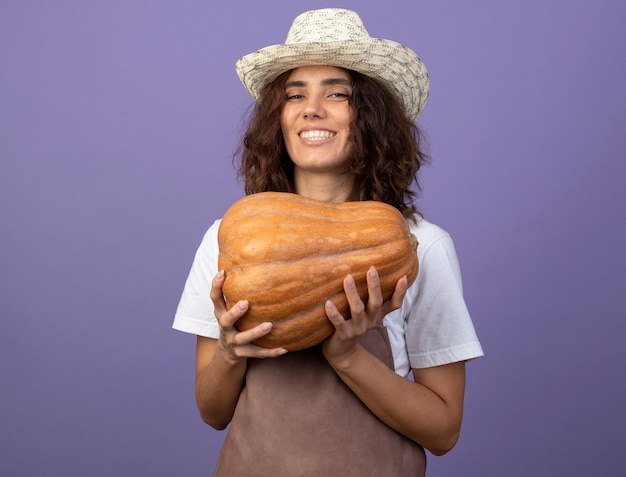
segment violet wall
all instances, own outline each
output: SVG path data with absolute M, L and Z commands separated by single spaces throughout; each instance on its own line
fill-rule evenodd
M 430 1 L 236 1 L 60 1 L 2 0 L 0 7 L 0 476 L 208 476 L 224 435 L 200 423 L 193 397 L 194 337 L 170 330 L 173 314 L 194 253 L 206 227 L 242 194 L 230 161 L 250 99 L 233 71 L 237 58 L 260 47 L 282 42 L 293 18 L 302 11 L 331 5 L 352 8 L 360 12 L 371 35 L 404 42 L 421 56 L 431 73 L 431 97 L 420 122 L 429 134 L 434 162 L 425 172 L 421 206 L 428 218 L 453 233 L 463 269 L 466 297 L 487 356 L 469 364 L 465 422 L 459 445 L 445 457 L 429 459 L 429 476 L 624 475 L 626 328 L 626 194 L 624 185 L 626 152 L 626 4 L 622 0 Z

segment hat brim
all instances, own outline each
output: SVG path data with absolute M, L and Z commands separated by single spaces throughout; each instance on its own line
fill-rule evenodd
M 262 49 L 241 58 L 236 65 L 238 75 L 244 85 L 254 99 L 258 100 L 263 87 L 284 72 L 303 66 L 316 65 L 327 65 L 353 70 L 381 81 L 390 87 L 399 97 L 405 106 L 408 116 L 414 121 L 424 107 L 428 97 L 429 81 L 427 70 L 418 56 L 410 49 L 396 42 L 389 40 L 372 38 L 360 41 L 316 42 L 273 45 Z

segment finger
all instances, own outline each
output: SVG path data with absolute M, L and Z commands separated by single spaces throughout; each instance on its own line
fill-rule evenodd
M 227 330 L 233 328 L 237 320 L 238 320 L 247 312 L 249 305 L 248 300 L 242 300 L 233 305 L 229 310 L 222 313 L 221 314 L 215 313 L 219 323 L 222 328 Z
M 225 278 L 224 270 L 220 270 L 214 277 L 212 281 L 212 285 L 210 293 L 210 297 L 213 303 L 216 316 L 223 313 L 227 311 L 222 289 Z
M 368 311 L 376 311 L 382 306 L 383 302 L 383 298 L 381 289 L 379 276 L 375 267 L 371 266 L 366 275 L 368 290 L 368 300 L 367 305 Z
M 252 344 L 236 347 L 236 354 L 241 357 L 247 357 L 263 359 L 268 358 L 273 358 L 281 356 L 289 351 L 284 348 L 265 348 Z
M 270 333 L 272 329 L 272 322 L 266 322 L 260 324 L 255 327 L 245 331 L 234 334 L 232 338 L 232 341 L 235 346 L 239 346 L 238 354 L 244 353 L 247 357 L 264 358 L 268 358 L 281 356 L 288 351 L 284 348 L 266 348 L 254 344 L 254 341 Z
M 341 314 L 333 303 L 329 299 L 325 304 L 325 311 L 327 316 L 329 320 L 336 328 L 340 327 L 344 324 L 346 320 Z
M 388 301 L 383 304 L 383 307 L 385 315 L 401 307 L 408 288 L 408 280 L 406 275 L 397 281 L 393 294 Z
M 344 290 L 350 309 L 350 313 L 352 317 L 359 316 L 363 315 L 365 311 L 365 306 L 359 295 L 354 279 L 352 275 L 347 275 L 344 280 L 343 284 Z
M 271 349 L 267 348 L 257 347 L 257 352 L 252 357 L 263 359 L 268 358 L 272 358 L 281 356 L 287 353 L 289 351 L 284 348 L 273 348 Z
M 395 310 L 401 306 L 408 289 L 408 279 L 406 275 L 397 282 L 394 291 L 394 293 L 391 298 L 391 303 Z
M 230 343 L 237 346 L 245 345 L 253 342 L 262 337 L 266 335 L 271 331 L 272 327 L 272 322 L 265 322 L 247 330 L 235 333 L 230 337 Z
M 380 288 L 380 277 L 378 276 L 378 272 L 374 266 L 371 266 L 366 275 L 367 283 L 367 311 L 371 313 L 376 313 L 380 309 L 383 304 L 383 293 Z

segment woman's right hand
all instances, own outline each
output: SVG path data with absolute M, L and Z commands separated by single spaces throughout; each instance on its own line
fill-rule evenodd
M 234 362 L 251 357 L 260 358 L 279 357 L 288 351 L 283 348 L 264 348 L 254 344 L 253 342 L 269 333 L 272 328 L 271 322 L 266 322 L 248 330 L 240 331 L 235 327 L 235 323 L 248 311 L 249 303 L 245 300 L 240 301 L 227 310 L 222 288 L 225 278 L 224 272 L 220 270 L 213 280 L 210 294 L 214 307 L 214 312 L 220 327 L 220 335 L 217 346 L 230 357 Z
M 198 336 L 196 348 L 196 401 L 203 420 L 216 429 L 224 429 L 231 420 L 243 386 L 247 369 L 247 357 L 261 358 L 276 357 L 286 353 L 283 348 L 266 349 L 253 344 L 254 341 L 270 332 L 272 326 L 265 323 L 240 333 L 234 325 L 248 310 L 248 303 L 244 301 L 237 302 L 231 309 L 227 309 L 222 290 L 225 277 L 223 272 L 219 272 L 213 279 L 210 295 L 214 305 L 214 311 L 220 327 L 220 339 Z

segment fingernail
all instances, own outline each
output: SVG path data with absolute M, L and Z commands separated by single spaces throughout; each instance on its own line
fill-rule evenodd
M 355 283 L 354 279 L 352 275 L 347 275 L 346 278 L 346 282 L 348 286 L 352 288 L 355 286 Z
M 238 303 L 238 308 L 243 311 L 244 309 L 245 311 L 248 307 L 248 302 L 247 300 L 243 300 L 239 302 Z
M 272 323 L 270 322 L 266 322 L 262 324 L 262 328 L 261 326 L 262 331 L 267 331 L 271 330 L 272 326 Z
M 224 276 L 224 272 L 223 270 L 219 270 L 215 277 L 217 280 L 221 280 Z
M 371 278 L 377 278 L 378 276 L 378 274 L 376 268 L 373 266 L 371 266 L 369 270 Z

